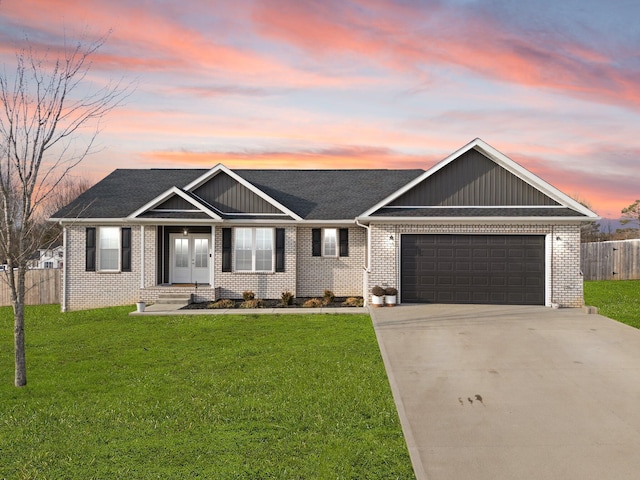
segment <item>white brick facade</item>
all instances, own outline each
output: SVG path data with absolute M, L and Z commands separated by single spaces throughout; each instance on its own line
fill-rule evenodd
M 161 293 L 184 293 L 195 294 L 198 301 L 226 298 L 239 299 L 246 290 L 252 290 L 257 298 L 276 299 L 286 290 L 298 297 L 322 296 L 324 290 L 329 289 L 337 296 L 363 296 L 363 280 L 367 298 L 373 285 L 394 286 L 401 290 L 399 264 L 402 233 L 505 234 L 534 234 L 546 236 L 547 279 L 547 305 L 558 304 L 563 307 L 579 307 L 583 305 L 583 290 L 580 269 L 580 235 L 578 225 L 494 224 L 443 224 L 439 225 L 373 224 L 371 228 L 372 250 L 370 272 L 365 280 L 363 268 L 366 264 L 367 234 L 364 228 L 354 226 L 349 228 L 349 257 L 312 257 L 312 227 L 285 225 L 285 272 L 266 273 L 222 272 L 222 238 L 221 227 L 215 227 L 213 257 L 213 285 L 207 286 L 181 288 L 157 285 L 156 226 L 132 226 L 132 245 L 131 272 L 106 273 L 85 271 L 85 226 L 74 225 L 66 227 L 66 258 L 63 279 L 63 308 L 70 310 L 132 304 L 140 299 L 152 304 Z M 144 230 L 144 270 L 141 263 L 142 230 Z
M 337 296 L 362 296 L 366 246 L 366 232 L 364 228 L 354 226 L 349 229 L 349 255 L 345 257 L 334 257 L 312 256 L 312 227 L 299 227 L 297 234 L 298 239 L 297 244 L 298 273 L 297 278 L 297 296 L 304 297 L 321 297 L 325 289 L 331 290 Z
M 547 236 L 546 248 L 547 268 L 547 305 L 557 304 L 563 307 L 581 307 L 583 303 L 583 281 L 580 269 L 580 234 L 578 225 L 546 225 L 524 224 L 507 225 L 497 224 L 436 224 L 422 225 L 400 224 L 372 224 L 372 246 L 371 267 L 368 279 L 368 294 L 370 298 L 370 290 L 374 285 L 398 287 L 401 291 L 399 266 L 401 235 L 405 233 L 442 234 L 534 234 Z

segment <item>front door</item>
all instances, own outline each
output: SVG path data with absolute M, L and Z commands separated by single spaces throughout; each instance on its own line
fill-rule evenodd
M 202 234 L 191 234 L 187 235 L 171 235 L 171 275 L 172 283 L 210 283 L 210 250 L 209 248 L 210 236 Z

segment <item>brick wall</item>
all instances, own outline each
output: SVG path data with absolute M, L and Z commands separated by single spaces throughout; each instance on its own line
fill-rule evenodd
M 220 298 L 241 299 L 243 291 L 253 291 L 258 299 L 279 299 L 284 291 L 289 291 L 297 296 L 296 289 L 296 226 L 285 226 L 285 272 L 264 273 L 222 272 L 222 227 L 215 227 L 214 283 L 218 290 Z
M 526 224 L 508 225 L 482 224 L 466 225 L 462 224 L 440 225 L 380 224 L 372 226 L 372 250 L 371 271 L 368 277 L 368 293 L 374 285 L 399 287 L 400 278 L 399 266 L 400 248 L 400 237 L 402 233 L 499 234 L 530 234 L 549 235 L 550 241 L 546 244 L 551 251 L 547 253 L 547 258 L 551 258 L 550 278 L 547 278 L 547 287 L 551 295 L 549 302 L 565 307 L 579 307 L 583 305 L 583 281 L 580 271 L 580 240 L 579 225 L 538 225 Z M 562 240 L 555 240 L 558 236 Z
M 132 226 L 132 259 L 131 272 L 85 272 L 85 237 L 86 227 L 82 225 L 74 225 L 66 227 L 67 232 L 66 237 L 67 243 L 66 260 L 64 268 L 66 273 L 63 277 L 63 291 L 65 295 L 66 310 L 74 310 L 132 304 L 138 301 L 141 282 L 141 271 L 140 238 L 141 230 L 139 226 Z M 152 281 L 151 277 L 155 271 L 155 259 L 153 255 L 148 255 L 145 264 L 145 281 Z M 145 237 L 155 239 L 155 232 L 147 226 L 145 230 Z
M 304 297 L 315 297 L 322 296 L 325 289 L 329 289 L 337 296 L 362 296 L 366 244 L 366 232 L 364 228 L 358 227 L 349 227 L 349 257 L 312 257 L 312 227 L 299 227 L 298 231 L 297 254 L 298 263 L 297 296 Z

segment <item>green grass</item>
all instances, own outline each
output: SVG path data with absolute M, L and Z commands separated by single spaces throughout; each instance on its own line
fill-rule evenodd
M 13 387 L 12 315 L 9 307 L 0 310 L 0 478 L 58 479 L 167 478 L 258 479 L 367 479 L 414 478 L 392 397 L 369 317 L 364 315 L 331 315 L 128 317 L 132 307 L 104 309 L 60 314 L 57 306 L 29 307 L 26 325 L 28 385 L 20 389 Z
M 584 290 L 585 304 L 598 307 L 600 314 L 619 321 L 636 328 L 640 328 L 640 280 L 621 280 L 619 281 L 588 281 L 584 282 Z

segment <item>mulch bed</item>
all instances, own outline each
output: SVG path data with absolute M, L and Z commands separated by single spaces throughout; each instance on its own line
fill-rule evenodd
M 282 305 L 281 301 L 276 299 L 266 300 L 262 300 L 263 304 L 261 308 L 298 308 L 303 307 L 304 303 L 314 297 L 301 297 L 292 299 L 292 304 L 287 306 Z M 321 306 L 324 308 L 352 308 L 352 305 L 343 305 L 347 297 L 335 297 L 333 302 Z M 208 309 L 213 302 L 208 301 L 206 302 L 191 303 L 180 309 Z M 240 306 L 243 302 L 243 300 L 232 300 L 234 303 L 234 308 L 242 310 Z M 362 297 L 354 297 L 358 299 Z

